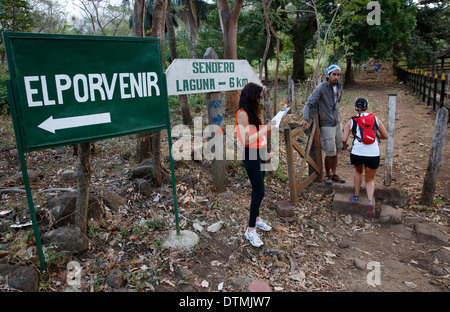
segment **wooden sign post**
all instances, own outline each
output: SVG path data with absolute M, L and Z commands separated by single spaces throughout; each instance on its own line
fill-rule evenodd
M 217 139 L 223 142 L 224 138 L 222 128 L 223 123 L 222 106 L 222 94 L 219 92 L 212 92 L 206 94 L 207 103 L 208 107 L 208 125 L 217 125 L 220 130 L 210 133 L 210 140 L 213 140 L 216 136 L 220 137 Z M 212 168 L 212 176 L 213 184 L 216 188 L 217 192 L 221 193 L 226 191 L 227 185 L 227 179 L 223 149 L 220 151 L 216 151 L 215 149 L 225 146 L 222 144 L 217 144 L 212 147 L 213 150 L 211 152 L 217 155 L 219 153 L 223 156 L 218 159 L 214 157 L 211 162 Z M 208 48 L 204 55 L 204 59 L 217 59 L 218 57 L 217 53 L 211 48 Z

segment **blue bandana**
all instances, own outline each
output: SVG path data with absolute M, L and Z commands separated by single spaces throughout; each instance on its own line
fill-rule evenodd
M 332 71 L 337 70 L 341 71 L 341 69 L 338 65 L 332 64 L 334 65 L 330 65 L 326 70 L 326 77 L 328 77 L 328 76 Z

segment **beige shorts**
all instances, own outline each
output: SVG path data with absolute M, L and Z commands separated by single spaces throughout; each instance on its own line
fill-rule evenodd
M 325 156 L 336 156 L 338 151 L 342 149 L 342 133 L 340 123 L 334 127 L 320 127 L 321 143 L 322 148 L 325 152 Z

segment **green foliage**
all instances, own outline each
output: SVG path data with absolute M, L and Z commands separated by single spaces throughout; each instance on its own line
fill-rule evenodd
M 5 57 L 5 49 L 3 43 L 3 35 L 2 35 L 4 31 L 15 31 L 28 32 L 32 30 L 33 25 L 33 21 L 31 15 L 31 8 L 26 0 L 0 0 L 0 50 L 1 60 L 4 61 Z
M 381 25 L 369 25 L 367 21 L 367 16 L 370 11 L 365 7 L 370 0 L 352 0 L 350 1 L 344 1 L 342 10 L 336 22 L 337 34 L 340 39 L 340 44 L 345 49 L 345 58 L 350 58 L 358 63 L 364 62 L 370 57 L 381 59 L 386 59 L 398 52 L 395 48 L 399 42 L 403 41 L 408 39 L 415 25 L 415 16 L 416 6 L 411 4 L 406 0 L 380 0 L 381 14 Z
M 0 32 L 2 33 L 7 30 L 12 31 L 31 31 L 33 25 L 33 21 L 31 15 L 31 8 L 26 0 L 0 0 Z
M 412 68 L 420 64 L 424 64 L 431 63 L 436 61 L 435 56 L 437 53 L 447 49 L 450 47 L 450 29 L 447 22 L 450 20 L 450 1 L 440 1 L 432 0 L 430 1 L 422 1 L 417 10 L 416 15 L 416 26 L 409 39 L 403 43 L 403 48 L 407 62 Z
M 198 51 L 205 52 L 211 46 L 221 59 L 223 55 L 224 46 L 221 28 L 220 27 L 220 21 L 218 11 L 215 7 L 210 13 L 207 18 L 202 25 L 199 31 L 199 40 L 197 46 Z
M 0 114 L 7 114 L 9 111 L 9 104 L 7 91 L 6 82 L 9 78 L 9 75 L 4 74 L 0 76 Z
M 237 39 L 238 45 L 237 56 L 238 54 L 238 59 L 246 59 L 251 64 L 261 61 L 265 50 L 267 40 L 265 20 L 264 19 L 262 8 L 255 5 L 255 8 L 248 10 L 243 10 L 239 18 Z M 270 58 L 274 57 L 274 50 L 276 42 L 275 40 L 271 40 L 270 54 L 267 56 Z

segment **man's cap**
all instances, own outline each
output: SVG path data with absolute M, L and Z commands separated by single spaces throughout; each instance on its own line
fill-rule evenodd
M 338 65 L 332 64 L 334 65 L 330 65 L 326 70 L 326 76 L 330 75 L 328 74 L 335 70 L 337 70 L 341 71 L 341 69 Z

